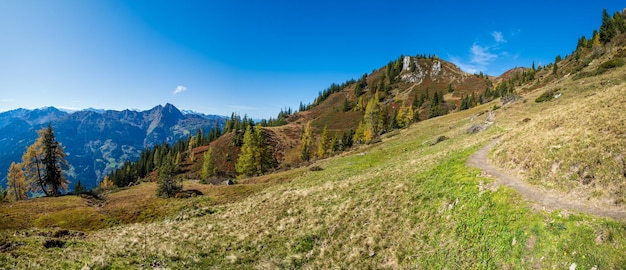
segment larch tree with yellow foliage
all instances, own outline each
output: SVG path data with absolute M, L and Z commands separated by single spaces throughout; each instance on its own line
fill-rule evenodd
M 25 200 L 29 198 L 27 194 L 28 190 L 28 186 L 26 182 L 26 179 L 22 170 L 19 164 L 12 162 L 9 169 L 7 187 L 7 199 L 13 201 Z
M 328 135 L 327 126 L 325 126 L 320 137 L 318 146 L 317 157 L 320 158 L 324 158 L 330 151 L 330 149 L 331 143 Z
M 42 192 L 47 196 L 57 196 L 61 194 L 61 190 L 68 191 L 69 182 L 63 174 L 62 169 L 68 167 L 68 163 L 65 159 L 65 155 L 62 144 L 56 140 L 52 126 L 48 126 L 38 131 L 39 136 L 33 144 L 28 147 L 22 158 L 21 166 L 25 175 L 26 182 L 30 184 L 30 190 L 34 192 Z
M 369 101 L 367 105 L 364 117 L 363 132 L 363 138 L 366 143 L 370 142 L 379 135 L 383 128 L 384 123 L 382 117 L 381 107 L 379 103 L 379 96 L 377 92 L 374 97 Z
M 304 132 L 301 138 L 300 153 L 301 151 L 300 156 L 302 161 L 308 161 L 311 159 L 312 155 L 312 132 L 311 121 L 308 121 L 305 127 Z

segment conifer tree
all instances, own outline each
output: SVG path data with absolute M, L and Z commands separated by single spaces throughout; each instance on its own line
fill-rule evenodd
M 103 180 L 101 181 L 99 186 L 103 188 L 110 188 L 114 186 L 113 180 L 112 182 L 109 177 L 110 176 L 105 176 Z
M 606 9 L 603 9 L 602 22 L 600 29 L 599 35 L 600 41 L 602 44 L 606 44 L 611 41 L 611 40 L 615 35 L 616 33 L 615 28 L 612 17 L 609 15 Z
M 325 126 L 320 137 L 320 140 L 318 145 L 317 156 L 319 158 L 324 158 L 329 151 L 330 147 L 330 143 L 328 135 L 327 126 Z
M 167 198 L 174 197 L 176 193 L 182 190 L 182 185 L 175 179 L 175 175 L 178 170 L 178 168 L 174 163 L 171 157 L 168 154 L 164 159 L 158 171 L 158 175 L 157 190 L 156 192 L 158 197 Z
M 621 33 L 626 33 L 626 22 L 619 12 L 615 12 L 613 18 L 613 22 L 615 29 Z
M 236 170 L 239 175 L 246 176 L 250 176 L 254 175 L 256 171 L 255 156 L 255 151 L 254 147 L 256 146 L 255 137 L 253 132 L 251 126 L 247 126 L 243 139 L 243 144 L 241 148 L 239 157 L 236 163 Z
M 28 147 L 26 151 L 22 157 L 22 163 L 19 164 L 22 168 L 25 176 L 26 182 L 29 186 L 29 190 L 35 192 L 44 192 L 47 196 L 47 189 L 45 185 L 43 177 L 45 174 L 44 167 L 42 162 L 43 154 L 43 146 L 41 137 L 38 137 L 34 143 Z
M 396 114 L 395 112 L 395 120 L 393 120 L 397 123 L 397 127 L 401 128 L 406 126 L 406 107 L 404 102 L 397 112 Z
M 56 196 L 60 195 L 60 189 L 67 190 L 69 181 L 63 176 L 61 168 L 68 167 L 62 145 L 56 141 L 52 127 L 48 125 L 49 126 L 38 131 L 39 136 L 33 144 L 28 147 L 22 158 L 23 161 L 21 165 L 26 176 L 27 182 L 31 184 L 31 190 L 35 192 L 40 191 L 44 192 L 48 196 Z
M 407 111 L 407 121 L 408 125 L 412 124 L 413 123 L 417 120 L 416 118 L 417 114 L 415 114 L 415 112 L 413 108 L 413 104 L 410 104 Z
M 190 137 L 188 144 L 188 150 L 187 148 L 189 158 L 192 163 L 194 163 L 196 159 L 194 154 L 193 151 L 194 148 L 196 144 L 197 139 L 196 141 L 195 137 Z
M 300 147 L 301 152 L 300 157 L 302 161 L 308 161 L 311 159 L 312 155 L 312 134 L 311 121 L 308 121 L 305 127 L 304 132 L 301 138 L 301 142 Z
M 65 154 L 62 147 L 59 142 L 56 141 L 53 130 L 51 125 L 49 123 L 48 127 L 43 130 L 43 143 L 44 155 L 42 160 L 46 173 L 44 177 L 44 181 L 49 188 L 50 193 L 54 196 L 60 195 L 60 189 L 67 190 L 69 181 L 63 176 L 61 167 L 67 167 L 67 163 L 65 160 Z
M 9 171 L 7 178 L 8 179 L 7 186 L 7 191 L 8 200 L 16 201 L 28 199 L 27 193 L 28 191 L 28 187 L 26 183 L 26 179 L 21 167 L 19 164 L 12 162 L 10 166 Z M 4 194 L 0 194 L 1 197 Z
M 399 111 L 397 110 L 398 109 L 394 110 L 389 120 L 388 126 L 388 130 L 391 130 L 399 128 L 399 125 L 397 120 Z
M 217 172 L 217 170 L 215 162 L 215 158 L 213 154 L 213 147 L 209 147 L 207 151 L 205 152 L 203 157 L 204 157 L 203 163 L 201 171 L 201 176 L 202 180 L 207 180 L 211 177 L 215 176 Z
M 84 193 L 85 191 L 85 189 L 80 180 L 74 185 L 74 194 L 78 195 Z
M 175 164 L 177 165 L 181 165 L 182 161 L 182 157 L 180 152 L 177 152 L 175 160 Z
M 364 128 L 363 121 L 360 121 L 353 137 L 353 141 L 357 143 L 364 143 Z
M 364 117 L 363 130 L 363 140 L 367 143 L 371 142 L 376 136 L 378 136 L 380 131 L 382 131 L 384 123 L 382 118 L 381 109 L 379 102 L 378 92 L 367 104 L 365 113 Z

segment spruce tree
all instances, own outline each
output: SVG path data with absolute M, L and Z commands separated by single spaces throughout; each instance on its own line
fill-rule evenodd
M 615 12 L 613 18 L 613 23 L 616 30 L 623 34 L 624 33 L 626 33 L 626 22 L 622 16 L 619 12 Z
M 171 157 L 168 154 L 164 159 L 158 171 L 158 175 L 157 190 L 156 192 L 158 197 L 167 198 L 174 197 L 176 193 L 182 190 L 182 184 L 178 183 L 175 177 L 178 169 Z
M 85 189 L 80 180 L 74 185 L 74 194 L 79 195 L 85 192 Z
M 612 17 L 609 15 L 606 9 L 603 9 L 602 22 L 602 26 L 601 24 L 599 35 L 600 41 L 602 44 L 606 44 L 611 41 L 612 38 L 614 37 L 616 33 L 615 28 Z

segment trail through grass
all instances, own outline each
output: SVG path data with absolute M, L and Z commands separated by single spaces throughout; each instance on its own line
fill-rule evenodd
M 324 171 L 292 174 L 292 181 L 269 187 L 241 201 L 215 207 L 199 199 L 194 205 L 182 207 L 178 218 L 157 222 L 116 227 L 95 232 L 82 237 L 68 238 L 65 248 L 45 249 L 41 243 L 50 237 L 33 233 L 25 237 L 6 235 L 4 242 L 17 247 L 0 254 L 0 267 L 19 268 L 39 268 L 53 265 L 76 269 L 87 265 L 94 268 L 132 268 L 161 266 L 174 269 L 191 268 L 203 269 L 280 268 L 437 268 L 459 269 L 500 268 L 567 268 L 574 263 L 583 269 L 596 266 L 600 269 L 626 266 L 623 254 L 626 249 L 626 226 L 621 222 L 568 213 L 533 212 L 513 190 L 505 188 L 493 192 L 480 187 L 493 180 L 478 176 L 480 171 L 465 167 L 466 159 L 500 130 L 492 128 L 478 135 L 461 135 L 449 127 L 465 124 L 452 123 L 434 128 L 428 132 L 419 132 L 415 129 L 404 131 L 380 144 L 363 148 L 357 154 L 329 159 L 318 163 Z M 430 147 L 433 135 L 444 130 L 451 139 Z

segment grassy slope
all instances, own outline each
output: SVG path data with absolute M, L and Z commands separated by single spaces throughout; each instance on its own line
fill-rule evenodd
M 464 131 L 472 124 L 485 119 L 483 115 L 471 121 L 471 116 L 494 105 L 486 104 L 477 108 L 414 124 L 410 129 L 392 133 L 379 144 L 361 147 L 353 153 L 317 162 L 325 170 L 316 172 L 300 169 L 247 180 L 258 188 L 237 200 L 216 205 L 214 194 L 185 201 L 165 200 L 162 205 L 173 204 L 176 215 L 166 220 L 118 226 L 64 239 L 67 243 L 65 248 L 45 249 L 41 244 L 50 237 L 41 230 L 4 231 L 0 240 L 0 246 L 10 247 L 0 254 L 0 268 L 33 268 L 54 267 L 79 268 L 86 265 L 96 268 L 138 268 L 142 266 L 164 266 L 172 268 L 366 268 L 568 268 L 574 263 L 583 270 L 596 266 L 600 269 L 620 268 L 626 266 L 626 225 L 621 222 L 565 212 L 550 213 L 534 210 L 531 204 L 523 201 L 515 192 L 501 186 L 497 191 L 482 188 L 492 180 L 481 176 L 479 171 L 465 167 L 467 157 L 494 136 L 505 133 L 525 116 L 536 117 L 542 110 L 525 110 L 521 104 L 498 111 L 498 124 L 481 133 L 467 136 Z M 430 147 L 433 137 L 445 134 L 450 139 Z M 562 102 L 579 102 L 584 99 L 573 98 Z M 227 189 L 243 188 L 247 185 L 238 185 Z
M 507 122 L 502 124 L 511 130 L 498 145 L 493 157 L 499 165 L 518 172 L 531 183 L 553 191 L 561 192 L 565 196 L 586 200 L 590 203 L 606 207 L 626 207 L 626 121 L 624 115 L 626 108 L 625 86 L 626 80 L 626 69 L 620 68 L 595 77 L 589 77 L 576 80 L 564 79 L 557 84 L 551 84 L 532 93 L 528 97 L 529 102 L 516 104 L 504 113 L 510 116 Z M 531 101 L 546 90 L 553 90 L 563 94 L 560 98 L 540 104 Z M 526 124 L 521 120 L 525 118 L 530 118 Z M 601 59 L 596 62 L 606 61 L 608 59 Z

